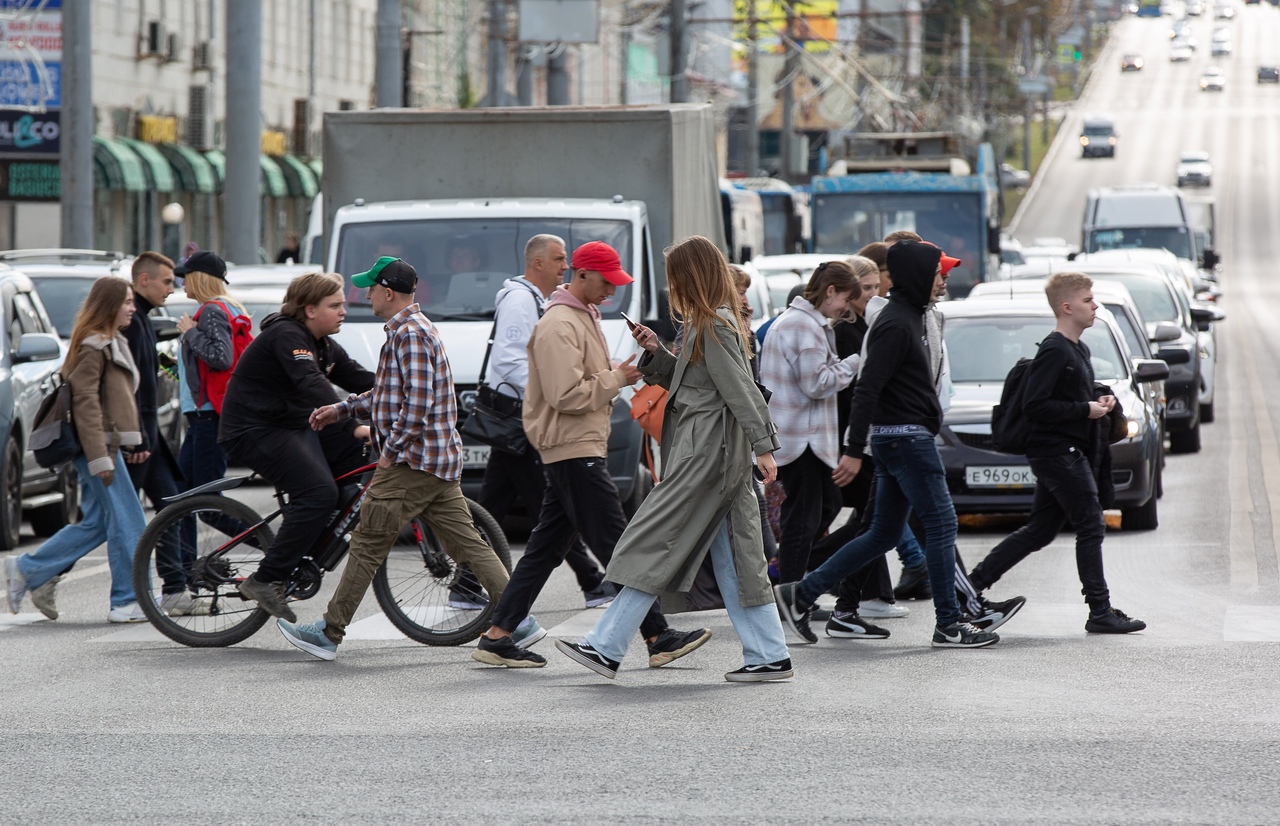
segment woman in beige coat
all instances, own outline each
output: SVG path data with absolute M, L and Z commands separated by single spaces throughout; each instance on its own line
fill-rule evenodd
M 137 602 L 132 584 L 132 562 L 135 548 L 146 521 L 119 449 L 142 443 L 135 397 L 139 376 L 122 330 L 128 327 L 135 309 L 130 282 L 110 276 L 96 280 L 76 317 L 61 375 L 71 385 L 73 418 L 82 453 L 73 460 L 81 488 L 81 522 L 66 525 L 33 552 L 4 559 L 8 609 L 16 614 L 23 597 L 30 589 L 34 605 L 51 620 L 58 617 L 53 590 L 65 570 L 105 541 L 111 576 L 109 622 L 138 622 L 146 619 Z
M 622 590 L 583 642 L 557 641 L 557 647 L 570 658 L 612 679 L 644 615 L 660 596 L 665 610 L 680 611 L 708 552 L 723 601 L 743 646 L 745 666 L 726 675 L 728 681 L 745 682 L 785 679 L 793 673 L 766 572 L 759 510 L 753 486 L 753 467 L 757 462 L 767 482 L 775 477 L 776 430 L 751 372 L 745 333 L 738 312 L 736 287 L 723 255 L 711 241 L 696 235 L 670 248 L 665 257 L 672 307 L 685 327 L 685 343 L 678 358 L 664 348 L 650 329 L 636 325 L 632 334 L 647 352 L 639 366 L 647 381 L 669 389 L 662 439 L 662 479 L 646 499 L 618 543 L 605 575 Z

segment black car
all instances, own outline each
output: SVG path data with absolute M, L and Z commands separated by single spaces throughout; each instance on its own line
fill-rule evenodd
M 1257 71 L 1257 83 L 1280 83 L 1280 67 L 1273 65 L 1260 65 Z
M 957 513 L 1027 513 L 1032 506 L 1035 478 L 1025 457 L 997 452 L 991 442 L 991 409 L 999 400 L 1007 372 L 1020 357 L 1033 357 L 1041 340 L 1053 330 L 1054 316 L 1043 298 L 985 296 L 960 302 L 946 302 L 939 305 L 946 318 L 944 337 L 948 350 L 954 393 L 937 440 L 951 496 Z M 1124 529 L 1147 530 L 1157 527 L 1163 449 L 1158 411 L 1147 403 L 1141 385 L 1167 377 L 1169 368 L 1163 361 L 1132 358 L 1122 335 L 1107 310 L 1099 308 L 1098 320 L 1081 338 L 1090 349 L 1097 381 L 1110 387 L 1125 411 L 1130 435 L 1112 446 L 1112 478 Z

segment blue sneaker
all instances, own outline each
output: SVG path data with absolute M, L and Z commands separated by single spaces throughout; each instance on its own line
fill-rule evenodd
M 541 627 L 533 616 L 529 614 L 516 628 L 511 635 L 512 643 L 523 649 L 528 649 L 547 636 L 547 631 Z
M 303 651 L 323 660 L 330 661 L 336 659 L 337 644 L 328 639 L 324 633 L 325 621 L 322 619 L 312 624 L 291 623 L 283 619 L 277 619 L 277 625 L 282 634 L 288 642 Z

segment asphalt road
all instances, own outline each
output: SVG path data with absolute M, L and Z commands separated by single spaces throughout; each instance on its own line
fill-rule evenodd
M 1266 5 L 1243 9 L 1224 95 L 1203 95 L 1195 85 L 1204 54 L 1185 67 L 1165 63 L 1168 21 L 1127 20 L 1121 26 L 1079 111 L 1112 111 L 1119 118 L 1122 144 L 1116 161 L 1080 161 L 1070 121 L 1015 231 L 1019 236 L 1076 235 L 1086 187 L 1108 182 L 1171 179 L 1178 150 L 1205 147 L 1215 158 L 1225 270 L 1218 422 L 1206 426 L 1200 454 L 1169 457 L 1158 531 L 1108 534 L 1105 553 L 1115 605 L 1151 624 L 1147 632 L 1127 638 L 1086 637 L 1070 538 L 1063 538 L 1010 573 L 993 595 L 1026 594 L 1029 606 L 1002 630 L 1001 644 L 978 652 L 929 649 L 931 607 L 917 602 L 884 642 L 834 641 L 792 648 L 798 676 L 786 684 L 730 685 L 721 674 L 741 664 L 737 641 L 722 611 L 672 618 L 679 628 L 709 625 L 716 635 L 703 649 L 665 669 L 649 670 L 637 645 L 613 684 L 570 662 L 544 641 L 545 670 L 515 671 L 481 667 L 461 648 L 426 648 L 396 635 L 368 597 L 336 662 L 322 664 L 289 647 L 271 626 L 231 650 L 192 650 L 161 639 L 150 627 L 106 625 L 108 579 L 103 548 L 83 560 L 58 593 L 62 619 L 0 615 L 0 823 L 257 823 L 278 822 L 605 823 L 1272 823 L 1280 821 L 1280 583 L 1274 527 L 1280 523 L 1280 462 L 1274 401 L 1280 381 L 1275 263 L 1280 251 L 1274 182 L 1280 179 L 1280 88 L 1253 84 L 1255 64 L 1280 41 L 1280 11 Z M 536 614 L 554 635 L 581 635 L 595 619 L 563 568 L 537 603 Z M 966 530 L 959 547 L 974 562 L 1004 534 Z M 1119 75 L 1119 54 L 1132 49 L 1149 57 L 1142 73 Z M 335 581 L 331 576 L 321 597 L 301 606 L 303 619 L 315 619 Z M 1211 23 L 1201 20 L 1196 30 L 1206 47 Z M 257 506 L 267 497 L 260 487 L 245 494 Z

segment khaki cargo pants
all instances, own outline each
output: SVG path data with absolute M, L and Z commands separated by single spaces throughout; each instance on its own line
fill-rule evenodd
M 340 643 L 377 570 L 384 562 L 401 528 L 420 516 L 440 540 L 446 552 L 456 563 L 468 565 L 495 603 L 509 579 L 505 567 L 477 532 L 458 480 L 452 482 L 398 463 L 390 468 L 377 468 L 361 509 L 360 521 L 352 536 L 348 557 L 338 586 L 326 609 L 324 632 L 331 641 Z

